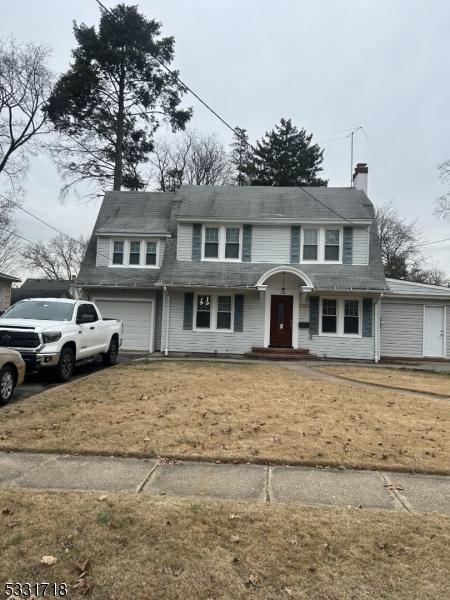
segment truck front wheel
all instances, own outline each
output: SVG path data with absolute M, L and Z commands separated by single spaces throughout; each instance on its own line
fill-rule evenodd
M 116 362 L 119 348 L 117 338 L 113 337 L 111 340 L 107 353 L 102 354 L 103 363 L 108 366 L 113 366 Z
M 69 380 L 73 374 L 75 363 L 75 359 L 73 349 L 69 346 L 65 346 L 62 350 L 60 356 L 59 362 L 56 368 L 55 376 L 58 381 L 63 383 Z

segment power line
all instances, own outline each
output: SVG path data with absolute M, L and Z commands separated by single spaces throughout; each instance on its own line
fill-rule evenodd
M 448 241 L 450 241 L 450 238 L 445 238 L 443 239 L 437 240 L 429 242 L 425 242 L 417 245 L 418 246 L 426 246 L 440 243 Z

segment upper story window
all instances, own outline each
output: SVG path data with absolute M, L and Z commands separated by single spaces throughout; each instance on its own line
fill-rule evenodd
M 157 259 L 157 242 L 151 242 L 147 241 L 146 244 L 146 257 L 145 264 L 148 266 L 152 266 L 156 265 Z
M 327 261 L 336 261 L 336 262 L 340 260 L 340 230 L 336 229 L 325 229 L 325 247 L 324 260 Z
M 241 260 L 242 237 L 242 227 L 214 226 L 203 226 L 202 249 L 202 260 L 209 260 L 232 261 L 237 261 Z
M 150 241 L 148 240 L 134 240 L 112 240 L 112 266 L 118 266 L 141 267 L 157 267 L 159 264 L 159 240 Z
M 113 264 L 122 265 L 124 261 L 124 242 L 122 241 L 114 241 L 113 246 Z
M 338 263 L 342 263 L 342 244 L 343 238 L 342 229 L 338 228 L 318 227 L 302 227 L 301 232 L 301 262 Z
M 131 241 L 130 243 L 129 260 L 129 264 L 132 265 L 139 265 L 140 263 L 141 246 L 141 242 L 139 241 Z

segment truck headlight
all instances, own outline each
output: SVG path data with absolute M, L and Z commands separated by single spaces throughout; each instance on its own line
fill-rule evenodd
M 58 341 L 61 337 L 61 332 L 57 331 L 53 331 L 55 332 L 46 332 L 42 334 L 43 336 L 43 341 L 46 345 L 46 343 L 50 343 Z

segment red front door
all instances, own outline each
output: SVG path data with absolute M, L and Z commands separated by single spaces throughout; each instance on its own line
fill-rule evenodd
M 292 347 L 292 328 L 293 306 L 293 297 L 284 295 L 271 295 L 271 311 L 270 334 L 270 346 L 275 347 Z

